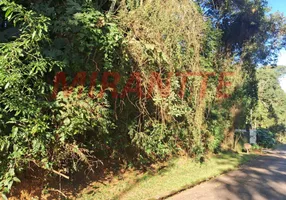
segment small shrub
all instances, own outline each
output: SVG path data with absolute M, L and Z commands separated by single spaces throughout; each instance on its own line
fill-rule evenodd
M 258 129 L 257 132 L 257 144 L 262 147 L 269 148 L 273 147 L 276 143 L 275 136 L 275 134 L 274 134 L 268 130 L 266 129 Z
M 253 150 L 261 150 L 261 147 L 257 144 L 253 144 L 252 147 Z
M 276 140 L 281 143 L 284 144 L 286 144 L 286 133 L 284 132 L 280 133 L 276 135 Z

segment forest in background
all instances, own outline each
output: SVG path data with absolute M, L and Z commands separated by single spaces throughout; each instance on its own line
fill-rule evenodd
M 205 155 L 233 147 L 234 128 L 244 128 L 247 123 L 272 131 L 277 137 L 284 132 L 286 123 L 285 105 L 286 98 L 277 80 L 286 70 L 282 67 L 274 67 L 279 50 L 285 46 L 286 38 L 286 18 L 280 13 L 269 14 L 266 0 L 199 0 L 195 1 L 181 0 L 65 0 L 58 1 L 20 0 L 12 1 L 2 0 L 0 4 L 1 11 L 0 60 L 0 190 L 7 195 L 14 183 L 19 181 L 20 173 L 32 168 L 40 168 L 45 170 L 44 176 L 58 175 L 64 177 L 71 177 L 74 172 L 87 170 L 94 171 L 99 167 L 124 165 L 128 167 L 143 168 L 153 163 L 164 161 L 174 156 L 187 155 L 203 163 Z M 217 98 L 217 87 L 220 83 L 220 76 L 212 76 L 208 78 L 205 97 L 200 99 L 202 76 L 193 76 L 189 77 L 173 76 L 169 79 L 168 73 L 199 72 L 219 74 L 229 71 L 235 75 L 225 77 L 232 87 L 222 86 L 223 92 L 229 94 L 229 98 Z M 62 88 L 55 99 L 51 99 L 56 73 L 63 71 L 66 75 L 67 81 L 70 86 L 78 72 L 87 72 L 87 78 L 84 84 L 75 85 L 74 90 L 66 96 Z M 116 72 L 122 76 L 116 86 L 117 91 L 100 83 L 106 72 Z M 148 91 L 148 96 L 141 97 L 136 94 L 139 90 L 134 83 L 140 80 L 142 90 Z M 183 86 L 187 88 L 183 94 L 184 99 L 178 94 Z M 128 83 L 129 93 L 122 97 Z M 168 94 L 162 93 L 162 86 L 169 90 Z M 116 77 L 104 77 L 113 83 Z M 93 72 L 97 72 L 97 79 L 92 79 Z M 140 77 L 133 76 L 134 72 L 140 72 Z M 154 72 L 158 73 L 158 77 L 149 76 Z M 156 86 L 149 90 L 153 82 Z

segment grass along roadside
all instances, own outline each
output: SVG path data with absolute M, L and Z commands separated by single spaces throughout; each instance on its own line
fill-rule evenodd
M 84 200 L 91 200 L 95 199 L 99 200 L 114 199 L 130 200 L 147 199 L 158 199 L 184 189 L 211 178 L 230 170 L 236 169 L 239 165 L 244 163 L 255 155 L 229 153 L 222 153 L 216 156 L 212 157 L 202 164 L 194 162 L 192 159 L 186 157 L 173 159 L 167 163 L 167 165 L 155 171 L 149 171 L 144 173 L 137 171 L 130 171 L 119 177 L 115 177 L 110 183 L 101 183 L 95 182 L 86 188 L 82 190 L 77 199 Z

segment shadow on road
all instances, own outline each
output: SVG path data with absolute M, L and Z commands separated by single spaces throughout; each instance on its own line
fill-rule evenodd
M 241 169 L 230 172 L 215 179 L 192 188 L 170 198 L 171 199 L 178 199 L 182 200 L 187 199 L 196 200 L 237 200 L 235 199 L 244 200 L 258 200 L 262 199 L 273 200 L 286 200 L 286 145 L 284 145 L 279 147 L 279 149 L 270 151 L 265 155 L 259 156 L 254 160 L 244 165 Z

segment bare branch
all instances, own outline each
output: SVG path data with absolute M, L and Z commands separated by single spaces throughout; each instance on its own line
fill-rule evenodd
M 110 14 L 114 12 L 115 7 L 117 0 L 112 0 L 112 3 L 109 10 L 108 14 Z

